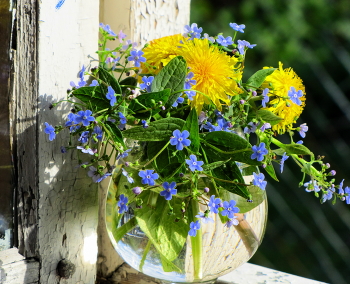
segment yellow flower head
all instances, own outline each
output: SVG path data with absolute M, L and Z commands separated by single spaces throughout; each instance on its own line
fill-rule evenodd
M 283 119 L 281 122 L 271 127 L 276 131 L 280 134 L 283 134 L 286 130 L 291 128 L 293 123 L 298 119 L 303 110 L 305 106 L 305 88 L 302 81 L 294 71 L 290 68 L 283 69 L 283 64 L 279 61 L 279 68 L 274 71 L 271 75 L 267 76 L 263 84 L 262 88 L 269 88 L 270 91 L 268 95 L 275 98 L 269 102 L 269 107 L 263 108 L 272 112 Z M 301 102 L 300 106 L 292 102 L 288 97 L 288 92 L 292 86 L 298 91 L 300 90 L 303 92 L 303 96 L 300 98 Z
M 179 50 L 180 42 L 186 39 L 180 34 L 176 35 L 163 37 L 155 40 L 151 41 L 149 45 L 143 49 L 144 54 L 143 55 L 147 60 L 145 64 L 142 64 L 142 73 L 153 73 L 158 74 L 161 68 L 167 65 L 170 60 L 179 55 Z
M 148 64 L 157 68 L 154 74 L 176 56 L 183 56 L 186 61 L 190 71 L 194 73 L 193 80 L 196 80 L 196 85 L 191 88 L 202 93 L 197 93 L 190 103 L 192 108 L 195 108 L 199 114 L 202 109 L 204 104 L 210 104 L 211 100 L 220 111 L 222 102 L 229 104 L 230 100 L 229 97 L 241 92 L 235 80 L 241 80 L 241 71 L 235 71 L 234 68 L 238 60 L 236 58 L 228 56 L 225 52 L 221 51 L 217 46 L 209 45 L 208 39 L 197 39 L 189 40 L 180 35 L 175 35 L 162 38 L 151 42 L 144 50 L 144 56 L 147 60 L 145 65 Z

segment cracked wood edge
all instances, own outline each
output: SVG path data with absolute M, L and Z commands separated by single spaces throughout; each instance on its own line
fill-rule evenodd
M 10 103 L 13 117 L 14 146 L 16 174 L 16 187 L 18 230 L 18 244 L 19 252 L 25 256 L 30 257 L 34 257 L 38 256 L 38 242 L 37 238 L 38 230 L 38 201 L 39 197 L 38 184 L 37 145 L 37 100 L 38 94 L 37 90 L 38 86 L 37 57 L 37 9 L 35 1 L 26 0 L 28 1 L 18 1 L 16 9 L 17 17 L 16 23 L 17 45 L 14 52 L 13 83 L 13 91 L 12 98 Z
M 70 85 L 70 81 L 78 82 L 78 73 L 84 64 L 87 67 L 96 65 L 87 55 L 94 57 L 98 47 L 99 11 L 98 0 L 67 1 L 63 3 L 60 9 L 55 9 L 56 1 L 38 1 L 38 75 L 38 98 L 35 102 L 37 107 L 37 145 L 39 201 L 38 211 L 39 216 L 38 225 L 38 247 L 41 264 L 40 271 L 40 283 L 81 284 L 91 284 L 95 282 L 96 274 L 98 204 L 97 187 L 87 175 L 87 171 L 78 167 L 79 162 L 75 151 L 70 151 L 63 155 L 60 151 L 60 146 L 67 146 L 68 131 L 61 131 L 51 143 L 44 131 L 44 122 L 54 125 L 65 123 L 72 104 L 64 103 L 50 110 L 50 104 L 66 98 L 66 92 Z M 70 279 L 58 278 L 56 270 L 58 262 L 64 258 L 70 261 L 75 265 L 76 270 Z M 91 157 L 82 153 L 80 157 L 83 161 L 89 161 Z

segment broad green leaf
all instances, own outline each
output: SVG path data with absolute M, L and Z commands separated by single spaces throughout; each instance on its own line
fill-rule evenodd
M 220 167 L 218 167 L 212 170 L 213 176 L 221 180 L 215 180 L 215 182 L 226 190 L 232 193 L 234 193 L 243 197 L 247 199 L 251 196 L 246 186 L 240 185 L 241 184 L 246 184 L 245 183 L 241 173 L 238 167 L 234 161 L 228 161 L 228 162 Z M 239 184 L 238 184 L 222 181 L 223 180 L 225 180 L 233 182 L 234 181 L 238 182 Z
M 274 180 L 279 181 L 276 175 L 274 168 L 272 164 L 270 164 L 266 166 L 265 169 L 265 170 Z
M 215 151 L 216 159 L 215 161 L 226 160 L 231 157 L 231 160 L 241 162 L 250 165 L 261 165 L 261 162 L 256 161 L 251 159 L 252 150 L 251 149 L 252 147 L 248 141 L 238 135 L 234 133 L 223 131 L 214 131 L 207 134 L 204 138 L 205 141 L 211 145 L 201 142 L 202 145 L 206 150 L 210 148 Z M 216 147 L 217 149 L 210 147 L 210 145 Z
M 277 68 L 267 68 L 269 69 L 264 69 L 260 70 L 255 73 L 247 80 L 246 84 L 247 88 L 254 89 L 256 89 L 260 87 L 265 80 L 267 76 L 272 74 L 276 69 Z
M 167 214 L 169 210 L 168 202 L 164 198 L 159 196 L 156 205 L 153 209 L 145 204 L 141 209 L 134 210 L 137 222 L 141 229 L 147 236 L 160 254 L 170 262 L 176 258 L 184 246 L 188 232 L 188 224 L 184 222 L 181 213 L 181 207 L 182 199 L 174 197 L 171 201 L 171 204 L 174 209 L 174 212 L 179 212 L 179 216 L 175 214 Z M 181 217 L 179 222 L 175 222 L 176 217 Z
M 158 92 L 143 94 L 132 100 L 129 106 L 129 109 L 134 112 L 133 116 L 140 119 L 147 119 L 151 116 L 155 115 L 157 113 L 161 110 L 160 106 L 157 103 L 160 101 L 164 102 L 167 101 L 170 95 L 170 89 L 165 89 L 165 90 Z
M 111 74 L 105 69 L 101 67 L 99 67 L 98 72 L 99 78 L 103 80 L 107 85 L 112 87 L 116 94 L 122 95 L 122 92 L 121 88 L 118 82 L 112 74 Z
M 279 117 L 270 111 L 266 110 L 258 110 L 257 113 L 258 117 L 259 117 L 266 122 L 270 123 L 272 125 L 278 124 L 283 119 Z
M 109 121 L 108 121 L 104 123 L 109 132 L 112 136 L 113 141 L 117 143 L 121 143 L 125 148 L 124 140 L 123 139 L 123 135 L 122 133 L 116 125 L 116 124 L 113 123 Z
M 187 72 L 187 67 L 185 59 L 181 56 L 177 56 L 170 61 L 155 77 L 152 83 L 151 90 L 153 92 L 158 92 L 168 88 L 170 89 L 172 94 L 169 98 L 165 105 L 166 108 L 170 108 L 179 96 L 181 94 L 176 92 L 183 89 Z
M 134 217 L 129 220 L 129 221 L 118 228 L 117 227 L 118 224 L 113 224 L 116 226 L 112 226 L 112 231 L 111 229 L 114 238 L 116 242 L 118 242 L 122 239 L 124 235 L 133 229 L 137 225 L 136 218 Z
M 130 86 L 135 86 L 133 87 L 137 86 L 137 79 L 134 77 L 126 77 L 126 78 L 120 81 L 119 84 L 121 88 L 122 92 L 123 94 L 125 90 Z
M 173 171 L 177 170 L 180 165 L 182 164 L 185 159 L 185 155 L 184 155 L 183 151 L 176 151 L 175 146 L 170 145 L 155 159 L 154 164 L 158 173 L 164 178 L 173 174 Z M 148 159 L 152 159 L 165 145 L 168 142 L 162 141 L 158 142 L 151 142 L 147 143 L 147 153 Z
M 182 119 L 174 118 L 167 118 L 156 121 L 150 123 L 148 128 L 143 128 L 142 126 L 134 127 L 130 129 L 123 131 L 123 136 L 132 139 L 142 141 L 165 141 L 169 140 L 172 135 L 174 130 L 178 129 L 182 129 L 182 128 L 185 123 Z
M 108 108 L 110 107 L 110 103 L 109 101 L 102 92 L 102 89 L 99 87 L 81 87 L 81 88 L 74 90 L 72 94 L 75 97 L 86 104 L 87 108 L 93 111 L 93 112 L 96 111 Z
M 223 165 L 229 161 L 230 160 L 225 160 L 227 161 L 219 161 L 207 164 L 202 165 L 203 171 L 207 172 L 205 171 L 210 171 L 214 169 Z
M 174 272 L 172 271 L 178 272 L 182 272 L 182 270 L 180 268 L 170 261 L 165 257 L 162 255 L 160 255 L 162 264 L 162 268 L 164 271 L 165 272 Z
M 193 108 L 190 112 L 186 120 L 186 122 L 182 130 L 186 130 L 189 131 L 190 134 L 189 138 L 191 142 L 190 146 L 189 147 L 193 152 L 197 153 L 199 150 L 200 143 L 199 134 L 198 119 L 197 112 L 195 108 Z
M 240 209 L 239 213 L 244 213 L 248 212 L 256 207 L 262 203 L 266 198 L 266 192 L 265 190 L 261 190 L 259 187 L 251 185 L 252 186 L 248 186 L 249 193 L 251 194 L 251 198 L 252 202 L 248 202 L 246 198 L 235 194 L 224 192 L 221 193 L 220 196 L 223 200 L 231 200 L 231 199 L 236 201 L 236 206 Z
M 280 145 L 279 145 L 287 154 L 288 155 L 294 154 L 301 155 L 312 155 L 313 157 L 313 153 L 305 146 L 300 144 L 282 144 Z M 282 154 L 283 156 L 283 153 Z

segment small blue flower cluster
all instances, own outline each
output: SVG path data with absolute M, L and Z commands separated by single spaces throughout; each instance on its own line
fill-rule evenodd
M 216 198 L 215 195 L 212 195 L 209 200 L 208 205 L 207 203 L 208 209 L 206 212 L 199 212 L 195 217 L 199 218 L 203 223 L 215 222 L 209 215 L 210 213 L 215 214 L 219 213 L 223 216 L 227 216 L 228 220 L 225 225 L 227 227 L 234 225 L 238 225 L 239 223 L 235 214 L 239 212 L 239 208 L 235 206 L 237 205 L 235 200 L 225 201 L 222 202 L 220 198 Z M 188 233 L 189 236 L 194 237 L 196 236 L 197 232 L 200 228 L 200 224 L 199 219 L 195 221 L 190 223 L 190 229 Z

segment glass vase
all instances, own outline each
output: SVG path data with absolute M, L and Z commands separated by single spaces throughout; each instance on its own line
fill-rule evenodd
M 195 238 L 186 234 L 185 241 L 176 257 L 171 259 L 171 264 L 164 260 L 161 250 L 152 243 L 146 233 L 136 224 L 118 231 L 123 225 L 133 223 L 135 212 L 140 205 L 130 205 L 128 211 L 122 215 L 118 213 L 118 196 L 127 189 L 131 191 L 131 187 L 142 186 L 136 179 L 132 185 L 127 182 L 127 177 L 121 173 L 121 163 L 115 169 L 109 186 L 106 204 L 106 226 L 111 241 L 118 254 L 133 268 L 149 276 L 159 279 L 165 283 L 214 283 L 217 278 L 232 271 L 249 260 L 256 251 L 262 240 L 264 234 L 267 218 L 267 203 L 266 194 L 260 204 L 249 210 L 242 210 L 234 215 L 239 224 L 229 226 L 221 220 L 219 214 L 212 214 L 211 216 L 214 222 L 201 223 L 201 230 Z M 132 146 L 132 150 L 125 161 L 131 162 L 142 159 L 143 155 L 141 146 L 134 142 Z M 227 193 L 227 200 L 243 198 L 236 195 Z M 204 213 L 206 208 L 197 202 L 197 210 Z M 244 175 L 245 182 L 249 183 L 253 177 Z M 165 212 L 162 218 L 167 218 L 169 213 Z M 169 222 L 169 226 L 175 226 L 176 223 Z M 152 230 L 163 230 L 158 227 Z

